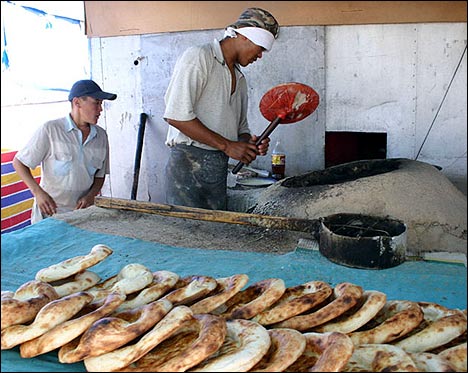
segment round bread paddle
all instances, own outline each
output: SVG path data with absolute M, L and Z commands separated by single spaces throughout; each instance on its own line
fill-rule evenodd
M 319 96 L 315 90 L 305 84 L 294 82 L 290 82 L 275 86 L 265 93 L 260 102 L 259 107 L 262 114 L 266 119 L 271 121 L 267 128 L 263 132 L 254 144 L 258 146 L 265 138 L 267 138 L 280 123 L 284 124 L 293 123 L 302 120 L 315 111 L 319 103 Z M 239 161 L 232 171 L 232 174 L 236 174 L 243 167 L 244 163 Z

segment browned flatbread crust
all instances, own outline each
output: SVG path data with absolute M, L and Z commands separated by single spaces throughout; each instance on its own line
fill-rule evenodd
M 303 334 L 306 339 L 306 346 L 302 355 L 285 371 L 292 372 L 337 372 L 341 371 L 353 354 L 354 347 L 352 342 L 346 334 L 337 332 L 319 333 L 310 332 Z
M 58 352 L 59 361 L 62 363 L 73 363 L 84 359 L 90 357 L 101 355 L 114 350 L 122 346 L 148 331 L 152 327 L 164 317 L 172 308 L 172 304 L 166 300 L 159 300 L 135 309 L 128 310 L 102 318 L 94 322 L 84 333 L 80 338 L 63 345 Z
M 384 293 L 377 291 L 369 290 L 371 291 L 364 291 L 361 299 L 359 303 L 337 318 L 331 321 L 314 328 L 314 331 L 323 333 L 324 332 L 328 332 L 335 331 L 343 333 L 349 333 L 355 331 L 368 322 L 385 306 L 387 298 Z
M 31 324 L 25 325 L 14 325 L 4 329 L 1 332 L 1 349 L 10 349 L 20 344 L 38 337 L 42 335 L 56 326 L 68 320 L 78 313 L 84 306 L 92 301 L 93 297 L 88 293 L 84 292 L 80 292 L 53 301 L 47 304 L 40 310 Z
M 188 306 L 176 306 L 160 321 L 148 332 L 141 337 L 136 343 L 122 347 L 113 351 L 97 356 L 86 358 L 84 362 L 86 370 L 92 372 L 103 372 L 116 371 L 125 367 L 136 361 L 145 355 L 155 347 L 178 331 L 188 320 L 192 319 L 193 314 Z
M 271 278 L 259 281 L 251 285 L 244 290 L 239 292 L 231 298 L 225 303 L 226 310 L 220 314 L 227 319 L 250 319 L 258 314 L 276 302 L 284 293 L 286 288 L 283 280 L 276 278 Z
M 263 325 L 271 325 L 300 314 L 309 310 L 323 302 L 332 294 L 333 290 L 327 283 L 320 281 L 311 281 L 303 284 L 287 288 L 281 297 L 272 305 L 252 318 L 252 321 L 256 321 Z
M 94 246 L 88 254 L 74 257 L 42 269 L 37 272 L 34 279 L 46 282 L 52 282 L 67 278 L 86 269 L 99 263 L 114 252 L 107 245 L 99 244 Z
M 282 372 L 296 361 L 301 356 L 305 349 L 306 345 L 306 337 L 301 333 L 293 329 L 278 328 L 267 330 L 270 336 L 271 344 L 269 350 L 255 366 L 248 371 L 253 372 Z
M 380 312 L 375 316 L 373 320 L 364 326 L 364 330 L 360 330 L 349 334 L 350 337 L 355 345 L 368 344 L 385 344 L 395 340 L 407 334 L 418 326 L 423 321 L 423 313 L 420 306 L 416 302 L 400 300 L 387 301 L 387 302 Z
M 448 361 L 454 368 L 458 372 L 467 372 L 467 341 L 458 345 L 449 348 L 445 350 L 440 352 L 438 355 L 442 357 Z
M 213 293 L 207 297 L 190 306 L 194 314 L 209 313 L 223 304 L 234 296 L 247 284 L 249 277 L 245 274 L 237 274 L 229 277 L 221 278 L 216 279 L 217 283 L 217 286 Z
M 314 312 L 307 313 L 292 317 L 279 323 L 273 325 L 273 327 L 290 328 L 302 331 L 312 330 L 312 328 L 325 323 L 336 318 L 344 313 L 358 303 L 362 296 L 363 290 L 361 287 L 348 282 L 344 282 L 337 285 L 334 289 L 334 299 L 329 303 Z
M 32 280 L 23 284 L 14 292 L 8 291 L 2 292 L 1 299 L 1 328 L 2 330 L 13 325 L 26 324 L 34 319 L 42 307 L 43 307 L 48 303 L 59 298 L 59 296 L 52 285 L 42 281 Z
M 60 347 L 81 335 L 85 330 L 89 328 L 91 324 L 114 311 L 125 299 L 125 295 L 118 293 L 111 293 L 106 299 L 103 305 L 97 309 L 91 312 L 76 318 L 73 318 L 56 326 L 42 335 L 34 339 L 25 342 L 20 345 L 20 353 L 22 358 L 29 358 L 49 352 Z
M 98 283 L 101 279 L 99 275 L 91 271 L 85 270 L 83 271 L 71 276 L 67 279 L 59 280 L 60 284 L 56 284 L 55 282 L 51 283 L 58 294 L 60 298 L 80 291 L 84 291 L 92 287 Z
M 157 300 L 164 295 L 173 289 L 179 279 L 179 275 L 170 271 L 161 270 L 152 273 L 153 279 L 151 283 L 147 287 L 136 293 L 136 296 L 132 297 L 133 294 L 129 295 L 125 301 L 115 312 L 119 312 L 139 307 Z
M 183 372 L 198 364 L 216 352 L 221 347 L 224 342 L 227 332 L 225 319 L 218 316 L 207 314 L 198 314 L 188 321 L 174 334 L 169 338 L 161 343 L 141 358 L 120 371 L 173 372 Z
M 423 352 L 419 353 L 408 353 L 408 354 L 415 364 L 419 372 L 455 372 L 456 370 L 447 359 L 436 354 Z
M 407 352 L 396 346 L 387 344 L 364 344 L 359 346 L 355 346 L 354 352 L 342 371 L 345 372 L 417 372 L 419 371 L 414 362 Z
M 453 309 L 449 309 L 435 303 L 425 302 L 417 302 L 424 314 L 424 321 L 416 328 L 394 344 L 402 348 L 408 352 L 425 352 L 446 344 L 463 334 L 467 329 L 467 320 L 466 316 L 461 310 Z
M 227 332 L 225 340 L 220 348 L 217 352 L 201 363 L 192 368 L 191 371 L 196 372 L 243 372 L 247 371 L 257 364 L 267 352 L 271 343 L 270 337 L 268 331 L 261 325 L 253 321 L 241 319 L 227 320 Z
M 178 280 L 175 286 L 176 288 L 160 299 L 168 299 L 174 306 L 179 305 L 189 305 L 211 293 L 218 286 L 215 278 L 208 276 L 202 276 L 195 275 L 191 276 L 188 276 Z

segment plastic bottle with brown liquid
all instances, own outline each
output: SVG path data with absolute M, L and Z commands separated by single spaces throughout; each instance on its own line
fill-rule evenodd
M 285 177 L 285 173 L 286 155 L 281 144 L 280 140 L 277 140 L 272 152 L 271 159 L 271 169 L 272 177 L 277 180 L 281 180 Z

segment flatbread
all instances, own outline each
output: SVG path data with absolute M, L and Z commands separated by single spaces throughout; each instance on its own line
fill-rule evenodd
M 333 296 L 334 294 L 334 299 L 329 303 L 315 311 L 310 313 L 307 313 L 292 317 L 279 323 L 273 325 L 273 327 L 290 328 L 302 331 L 306 331 L 336 318 L 344 313 L 358 303 L 362 296 L 363 290 L 361 287 L 348 282 L 344 282 L 335 286 Z
M 227 320 L 227 332 L 225 340 L 223 344 L 217 352 L 201 363 L 191 369 L 192 372 L 245 372 L 249 370 L 259 362 L 268 351 L 271 343 L 270 337 L 268 331 L 261 325 L 253 321 L 240 319 Z
M 233 297 L 247 284 L 249 277 L 245 274 L 237 274 L 229 277 L 219 278 L 216 279 L 217 283 L 217 287 L 210 296 L 200 300 L 196 303 L 190 306 L 194 314 L 209 313 L 220 306 Z
M 125 295 L 118 293 L 111 293 L 106 299 L 103 305 L 92 312 L 86 314 L 76 318 L 73 318 L 54 327 L 42 335 L 34 339 L 25 342 L 20 345 L 20 355 L 24 358 L 31 358 L 49 352 L 62 346 L 81 335 L 90 327 L 92 323 L 106 316 L 115 310 L 125 299 Z
M 417 302 L 402 300 L 387 301 L 387 303 L 376 316 L 360 330 L 350 333 L 349 335 L 355 345 L 368 344 L 385 344 L 395 340 L 407 334 L 417 327 L 423 321 L 423 311 Z
M 34 319 L 42 307 L 43 307 L 50 302 L 59 298 L 59 296 L 52 285 L 42 281 L 32 280 L 21 285 L 15 292 L 7 291 L 2 291 L 1 298 L 1 328 L 2 330 L 13 325 L 26 324 Z
M 301 355 L 286 371 L 291 372 L 337 372 L 341 371 L 351 357 L 354 349 L 353 343 L 346 334 L 336 332 L 320 333 L 310 332 L 303 334 L 306 339 L 306 346 L 304 351 Z
M 297 360 L 301 356 L 305 349 L 306 345 L 306 337 L 301 333 L 293 329 L 278 328 L 268 330 L 271 342 L 269 350 L 263 357 L 254 367 L 249 370 L 252 372 L 282 372 Z
M 46 282 L 51 282 L 64 279 L 84 270 L 99 263 L 113 253 L 113 250 L 107 246 L 102 244 L 99 244 L 94 246 L 88 254 L 74 257 L 42 269 L 37 272 L 34 279 Z
M 128 296 L 126 300 L 122 304 L 115 312 L 119 312 L 139 307 L 157 300 L 164 295 L 173 289 L 179 279 L 179 275 L 173 272 L 162 270 L 151 273 L 153 274 L 153 281 L 145 288 L 139 292 L 136 293 L 137 295 L 131 298 L 132 294 Z
M 457 372 L 467 372 L 467 341 L 458 345 L 449 348 L 437 354 L 441 357 L 445 359 L 454 367 Z
M 168 299 L 174 306 L 179 305 L 189 305 L 211 293 L 217 286 L 217 282 L 215 278 L 208 276 L 201 276 L 196 275 L 192 276 L 188 276 L 179 280 L 176 284 L 174 290 L 173 290 L 160 299 Z
M 1 332 L 1 350 L 10 349 L 20 344 L 38 337 L 42 335 L 56 326 L 68 320 L 78 313 L 84 306 L 92 301 L 93 297 L 89 293 L 83 292 L 79 292 L 53 301 L 47 304 L 40 310 L 31 324 L 25 325 L 14 325 L 4 329 Z
M 287 288 L 279 300 L 263 311 L 252 318 L 252 321 L 256 321 L 263 325 L 271 325 L 305 312 L 323 302 L 332 294 L 333 290 L 327 283 L 320 281 L 311 281 L 303 284 Z
M 440 356 L 435 354 L 423 352 L 421 353 L 408 353 L 408 354 L 415 364 L 419 372 L 453 372 L 457 371 L 446 358 Z
M 364 344 L 359 346 L 355 346 L 354 352 L 342 371 L 345 372 L 417 372 L 419 371 L 416 365 L 407 352 L 396 346 L 388 344 Z
M 278 278 L 269 278 L 256 282 L 245 289 L 239 292 L 231 298 L 225 303 L 225 311 L 223 308 L 221 315 L 227 319 L 250 319 L 252 318 L 276 302 L 284 293 L 286 288 L 283 280 Z M 219 312 L 219 309 L 213 313 Z
M 158 300 L 142 306 L 138 308 L 124 311 L 100 319 L 94 322 L 84 333 L 79 339 L 76 339 L 62 346 L 58 353 L 58 358 L 61 363 L 73 363 L 87 358 L 104 354 L 117 349 L 145 333 L 163 318 L 173 308 L 171 303 L 166 300 Z
M 158 345 L 138 360 L 121 370 L 127 372 L 132 371 L 139 372 L 143 371 L 160 372 L 183 372 L 200 363 L 211 355 L 218 351 L 224 342 L 227 333 L 226 322 L 224 318 L 218 316 L 207 314 L 198 314 L 188 321 L 175 333 L 170 337 Z
M 331 321 L 314 328 L 314 331 L 323 333 L 324 332 L 328 332 L 335 331 L 343 333 L 349 333 L 355 331 L 368 322 L 385 306 L 387 298 L 385 293 L 373 290 L 363 291 L 363 296 L 358 304 L 337 318 Z
M 416 328 L 402 339 L 393 344 L 402 348 L 408 352 L 423 352 L 431 350 L 448 343 L 464 333 L 467 329 L 467 319 L 465 314 L 460 310 L 447 308 L 435 303 L 425 302 L 418 302 L 424 314 L 424 322 L 420 323 L 420 328 Z
M 80 291 L 84 291 L 92 287 L 98 283 L 101 279 L 99 275 L 91 271 L 85 270 L 83 271 L 71 276 L 67 279 L 59 280 L 60 284 L 51 283 L 58 294 L 60 298 Z
M 188 321 L 193 317 L 193 314 L 188 306 L 178 306 L 174 308 L 148 332 L 145 334 L 135 343 L 98 356 L 86 358 L 84 362 L 86 370 L 92 372 L 103 372 L 116 371 L 126 367 L 146 354 L 162 342 L 170 337 L 175 333 Z

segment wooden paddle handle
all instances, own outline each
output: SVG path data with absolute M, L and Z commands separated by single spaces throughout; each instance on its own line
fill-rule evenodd
M 269 125 L 263 132 L 257 140 L 255 144 L 256 146 L 260 145 L 261 142 L 271 134 L 276 127 L 277 127 L 281 120 L 281 118 L 277 116 Z M 244 165 L 244 163 L 240 161 L 239 161 L 232 171 L 232 174 L 236 174 Z

